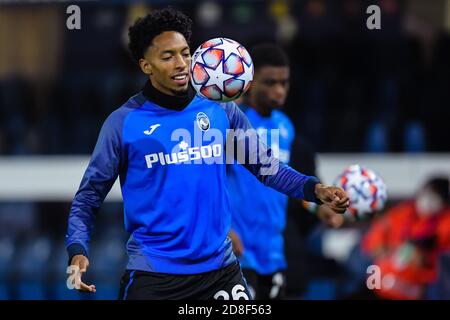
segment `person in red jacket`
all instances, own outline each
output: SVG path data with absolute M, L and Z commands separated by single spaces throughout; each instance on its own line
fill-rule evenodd
M 442 252 L 450 249 L 450 217 L 449 184 L 448 178 L 432 178 L 420 189 L 414 201 L 408 201 L 400 203 L 374 222 L 363 239 L 362 246 L 363 251 L 374 259 L 374 264 L 378 266 L 381 274 L 381 287 L 375 289 L 375 293 L 381 298 L 390 299 L 424 299 L 426 286 L 436 280 L 438 255 Z

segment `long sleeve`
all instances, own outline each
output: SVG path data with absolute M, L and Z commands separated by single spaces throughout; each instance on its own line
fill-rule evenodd
M 221 104 L 227 114 L 230 124 L 231 131 L 227 138 L 227 164 L 232 159 L 237 160 L 259 180 L 266 185 L 274 189 L 291 197 L 307 200 L 307 201 L 321 203 L 316 197 L 314 191 L 315 185 L 320 182 L 316 177 L 305 175 L 293 169 L 286 164 L 280 162 L 278 158 L 273 155 L 273 151 L 265 144 L 252 127 L 246 116 L 237 106 L 234 102 Z
M 109 116 L 105 121 L 102 127 L 88 166 L 85 172 L 78 190 L 73 200 L 68 219 L 68 227 L 65 242 L 70 259 L 77 254 L 88 255 L 88 246 L 93 228 L 96 214 L 114 183 L 124 162 L 123 151 L 121 140 L 121 131 L 123 120 L 123 112 L 119 109 Z

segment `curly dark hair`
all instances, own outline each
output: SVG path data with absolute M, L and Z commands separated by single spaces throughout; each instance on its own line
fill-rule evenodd
M 290 63 L 287 55 L 283 49 L 278 45 L 271 43 L 263 43 L 255 46 L 251 48 L 250 53 L 256 70 L 265 66 L 289 67 Z
M 192 20 L 183 13 L 172 8 L 168 7 L 160 10 L 156 10 L 144 17 L 136 20 L 134 24 L 130 27 L 128 32 L 129 38 L 129 43 L 128 45 L 131 56 L 137 63 L 144 55 L 144 53 L 148 47 L 152 45 L 153 39 L 164 31 L 175 31 L 181 33 L 189 44 L 191 35 Z

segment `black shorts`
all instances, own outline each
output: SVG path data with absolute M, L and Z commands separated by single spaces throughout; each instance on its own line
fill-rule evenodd
M 259 300 L 263 300 L 274 299 L 272 300 L 282 299 L 286 297 L 286 281 L 285 272 L 281 270 L 269 275 L 262 275 L 251 269 L 242 269 L 243 273 L 248 284 L 249 289 L 254 299 Z
M 156 273 L 134 270 L 127 270 L 121 279 L 120 286 L 119 299 L 124 300 L 179 300 L 183 299 L 204 300 L 209 300 L 213 299 L 222 300 L 250 300 L 251 296 L 241 270 L 239 263 L 235 262 L 225 268 L 209 272 L 192 275 L 180 275 Z

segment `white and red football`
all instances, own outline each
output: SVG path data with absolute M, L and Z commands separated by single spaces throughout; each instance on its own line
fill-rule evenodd
M 197 48 L 192 57 L 190 66 L 191 78 L 191 83 L 199 95 L 211 100 L 221 102 L 226 102 L 234 100 L 243 95 L 249 88 L 253 80 L 254 70 L 253 62 L 247 50 L 240 44 L 233 40 L 225 38 L 215 38 L 205 42 Z

